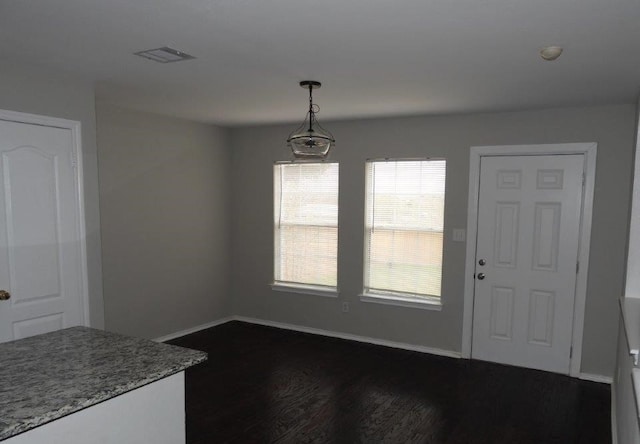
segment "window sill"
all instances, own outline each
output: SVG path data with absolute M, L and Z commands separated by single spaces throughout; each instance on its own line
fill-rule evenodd
M 339 290 L 335 287 L 327 287 L 311 285 L 297 284 L 288 284 L 280 282 L 275 282 L 270 285 L 273 291 L 293 293 L 312 295 L 333 298 L 337 298 L 339 295 Z
M 424 298 L 424 300 L 420 300 L 413 298 L 397 296 L 377 294 L 360 294 L 360 301 L 380 304 L 423 309 L 427 310 L 438 311 L 442 311 L 442 302 L 437 298 Z

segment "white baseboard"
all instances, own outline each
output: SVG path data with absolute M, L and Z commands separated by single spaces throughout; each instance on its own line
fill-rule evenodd
M 234 315 L 167 335 L 153 339 L 157 342 L 164 342 L 209 328 L 224 324 L 231 321 L 237 321 L 283 329 L 323 336 L 336 338 L 377 345 L 435 355 L 454 358 L 462 358 L 461 353 L 453 351 L 406 343 L 386 340 L 351 334 L 273 321 L 255 318 Z M 614 380 L 610 377 L 601 375 L 586 373 L 579 373 L 578 379 L 594 382 L 603 383 L 611 385 Z M 612 417 L 615 414 L 612 403 Z
M 165 342 L 179 337 L 198 332 L 199 331 L 226 323 L 234 320 L 234 316 L 222 318 L 205 324 L 204 324 L 183 330 L 170 334 L 153 339 L 153 341 L 158 342 Z
M 611 377 L 601 375 L 585 373 L 580 373 L 578 376 L 579 379 L 594 382 L 603 383 L 611 385 L 613 382 L 613 378 Z
M 404 343 L 333 331 L 261 319 L 234 315 L 194 327 L 153 339 L 157 342 L 165 342 L 176 338 L 230 322 L 235 320 L 248 323 L 324 336 L 366 343 L 388 347 L 454 358 L 461 358 L 461 353 L 453 351 L 418 345 Z M 613 380 L 611 377 L 601 375 L 586 373 L 579 373 L 578 379 L 589 381 L 608 384 L 612 384 Z
M 354 341 L 389 347 L 454 358 L 460 358 L 461 354 L 458 352 L 399 342 L 385 340 L 338 332 L 285 323 L 241 316 L 230 316 L 221 319 L 153 339 L 156 342 L 164 342 L 209 328 L 224 324 L 235 320 L 248 323 L 289 330 L 318 335 Z
M 461 354 L 458 352 L 399 342 L 385 340 L 362 336 L 296 325 L 240 316 L 233 316 L 234 320 L 277 328 L 330 337 L 366 343 L 388 347 L 454 358 L 461 358 Z

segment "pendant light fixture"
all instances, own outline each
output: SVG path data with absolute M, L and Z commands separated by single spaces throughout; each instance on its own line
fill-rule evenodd
M 307 80 L 299 82 L 301 87 L 309 90 L 309 109 L 306 117 L 302 125 L 292 132 L 287 139 L 287 143 L 293 153 L 294 157 L 303 159 L 326 158 L 335 141 L 333 134 L 321 127 L 316 118 L 316 115 L 319 111 L 319 107 L 313 104 L 312 93 L 313 89 L 321 88 L 321 83 L 317 81 Z

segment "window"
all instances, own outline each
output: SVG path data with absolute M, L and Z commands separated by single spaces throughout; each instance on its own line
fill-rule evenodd
M 281 284 L 299 287 L 317 287 L 321 290 L 335 290 L 337 286 L 338 191 L 339 169 L 337 163 L 297 163 L 275 164 L 274 169 L 274 237 L 275 241 L 274 280 L 276 285 Z
M 367 182 L 366 221 L 365 232 L 364 296 L 379 297 L 401 301 L 438 302 L 441 295 L 443 237 L 446 160 L 396 160 L 368 161 L 366 166 Z

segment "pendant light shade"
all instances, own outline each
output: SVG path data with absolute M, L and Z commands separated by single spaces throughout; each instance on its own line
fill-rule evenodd
M 319 110 L 318 106 L 313 104 L 312 93 L 313 89 L 320 88 L 321 83 L 316 81 L 307 80 L 299 82 L 301 87 L 309 90 L 309 109 L 306 117 L 303 123 L 288 136 L 287 143 L 293 153 L 294 157 L 304 159 L 325 158 L 328 154 L 335 141 L 333 135 L 319 124 L 316 118 L 316 114 Z

